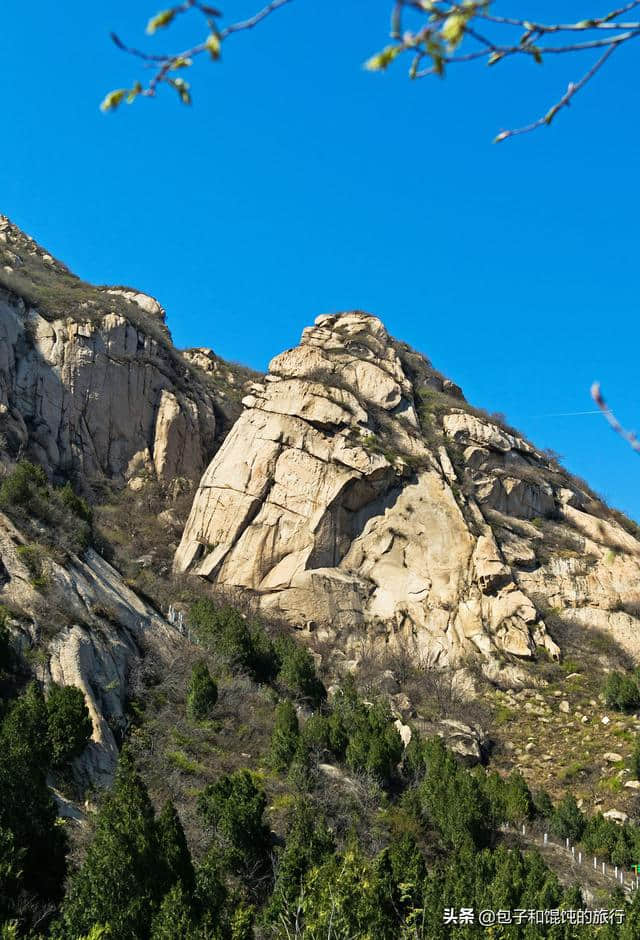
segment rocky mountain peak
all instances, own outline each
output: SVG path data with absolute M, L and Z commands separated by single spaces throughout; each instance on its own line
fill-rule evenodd
M 144 479 L 154 479 L 165 485 L 179 477 L 195 483 L 209 460 L 220 437 L 239 413 L 240 390 L 247 378 L 216 358 L 215 375 L 209 375 L 208 360 L 183 354 L 173 346 L 165 321 L 165 310 L 155 298 L 129 287 L 96 287 L 81 280 L 4 216 L 0 216 L 0 453 L 30 455 L 53 477 L 75 476 L 84 483 L 105 478 L 139 487 Z
M 322 316 L 303 332 L 300 345 L 273 358 L 263 382 L 254 382 L 243 402 L 245 410 L 202 477 L 175 561 L 176 571 L 190 571 L 220 588 L 245 591 L 264 613 L 307 631 L 310 641 L 355 664 L 368 651 L 406 650 L 429 665 L 455 663 L 470 653 L 481 654 L 487 671 L 494 674 L 504 667 L 503 657 L 530 658 L 542 647 L 554 658 L 560 651 L 545 622 L 549 595 L 575 599 L 577 582 L 583 605 L 596 607 L 598 623 L 613 628 L 609 609 L 628 585 L 631 566 L 637 580 L 640 545 L 593 495 L 513 429 L 467 404 L 458 386 L 438 374 L 424 357 L 392 338 L 378 318 L 361 312 Z M 603 564 L 606 552 L 622 552 L 615 564 Z

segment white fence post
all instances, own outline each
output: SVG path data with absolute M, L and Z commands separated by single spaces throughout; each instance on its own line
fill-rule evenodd
M 602 865 L 602 874 L 605 875 L 605 863 L 603 860 Z
M 548 837 L 548 833 L 545 832 L 544 835 L 543 839 L 544 845 L 547 845 Z
M 582 863 L 582 853 L 580 850 L 579 853 L 578 859 L 580 866 Z
M 595 871 L 597 868 L 597 860 L 595 856 L 593 860 L 593 865 Z

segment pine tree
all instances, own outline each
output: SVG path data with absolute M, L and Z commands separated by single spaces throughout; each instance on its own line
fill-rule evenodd
M 198 809 L 205 822 L 213 830 L 214 844 L 224 865 L 241 875 L 251 874 L 253 880 L 258 869 L 267 869 L 270 832 L 263 819 L 266 802 L 266 796 L 263 789 L 257 785 L 251 773 L 246 770 L 240 770 L 228 775 L 224 775 L 214 784 L 209 784 L 198 797 Z
M 153 918 L 151 932 L 151 940 L 200 940 L 202 935 L 194 915 L 191 898 L 182 886 L 180 882 L 176 882 L 165 896 L 157 913 Z
M 159 847 L 153 808 L 145 787 L 135 770 L 131 756 L 125 751 L 121 755 L 113 787 L 106 797 L 98 815 L 95 834 L 82 867 L 72 878 L 62 912 L 62 921 L 58 928 L 60 937 L 76 937 L 88 932 L 95 924 L 109 925 L 113 940 L 145 940 L 149 935 L 151 919 L 159 903 L 165 880 L 165 869 Z
M 275 724 L 271 739 L 270 756 L 271 762 L 276 770 L 283 771 L 289 766 L 295 754 L 299 739 L 299 727 L 296 711 L 291 701 L 286 700 L 276 706 Z
M 195 889 L 195 874 L 183 827 L 177 812 L 172 802 L 167 801 L 157 819 L 156 828 L 159 851 L 165 870 L 165 883 L 167 891 L 179 884 L 186 896 L 191 897 Z
M 277 863 L 275 884 L 270 903 L 266 912 L 267 922 L 294 922 L 303 880 L 311 867 L 322 863 L 335 849 L 334 840 L 322 817 L 318 818 L 317 808 L 307 799 L 301 798 L 295 802 L 292 813 L 292 824 L 287 833 L 285 848 L 280 854 Z
M 15 852 L 19 853 L 23 887 L 38 896 L 54 900 L 59 897 L 66 868 L 65 856 L 66 840 L 63 830 L 56 825 L 57 811 L 46 781 L 51 759 L 51 751 L 45 702 L 41 691 L 36 683 L 31 683 L 23 694 L 11 706 L 0 728 L 0 829 L 10 832 Z
M 60 768 L 82 752 L 89 741 L 93 730 L 92 722 L 82 691 L 77 687 L 53 684 L 50 688 L 46 704 L 48 727 L 52 753 L 52 767 Z
M 640 780 L 640 737 L 636 737 L 633 748 L 630 761 L 630 768 L 634 779 Z
M 196 720 L 202 720 L 209 718 L 217 701 L 218 695 L 217 686 L 210 674 L 207 664 L 201 659 L 193 668 L 187 695 L 187 710 L 190 716 Z
M 514 770 L 506 779 L 504 789 L 505 811 L 506 819 L 513 824 L 520 824 L 525 820 L 530 819 L 533 814 L 533 800 L 529 789 L 522 775 L 518 770 Z
M 584 816 L 578 807 L 574 796 L 568 793 L 556 808 L 551 819 L 551 828 L 554 833 L 562 838 L 569 838 L 576 841 L 580 839 L 583 833 L 585 826 L 585 821 Z

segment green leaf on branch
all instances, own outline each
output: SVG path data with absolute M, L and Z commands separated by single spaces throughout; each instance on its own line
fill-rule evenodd
M 468 18 L 465 14 L 456 12 L 449 15 L 446 19 L 441 30 L 441 35 L 453 51 L 461 42 L 464 36 Z
M 146 30 L 147 34 L 151 35 L 155 33 L 157 29 L 165 27 L 171 23 L 175 16 L 175 9 L 169 9 L 161 12 L 149 20 Z
M 128 93 L 128 89 L 120 89 L 109 92 L 105 97 L 100 106 L 100 109 L 104 112 L 116 109 Z
M 491 66 L 497 63 L 504 57 L 504 53 L 498 52 L 493 52 L 489 57 L 488 61 L 488 65 Z
M 128 93 L 126 100 L 127 104 L 131 104 L 143 90 L 142 86 L 140 82 L 136 82 L 132 89 Z
M 221 42 L 218 36 L 212 33 L 207 39 L 205 43 L 205 47 L 209 52 L 213 60 L 217 60 L 220 58 L 221 50 Z
M 189 67 L 192 65 L 192 60 L 188 58 L 182 57 L 178 57 L 171 62 L 170 70 L 176 70 Z
M 404 49 L 404 45 L 391 45 L 372 57 L 365 63 L 364 68 L 369 71 L 378 71 L 385 70 Z

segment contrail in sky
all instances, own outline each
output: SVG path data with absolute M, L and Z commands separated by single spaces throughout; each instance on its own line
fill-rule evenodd
M 531 418 L 543 418 L 564 417 L 600 414 L 600 410 L 595 410 L 591 411 L 586 411 L 567 413 L 562 413 L 548 414 L 528 416 Z

